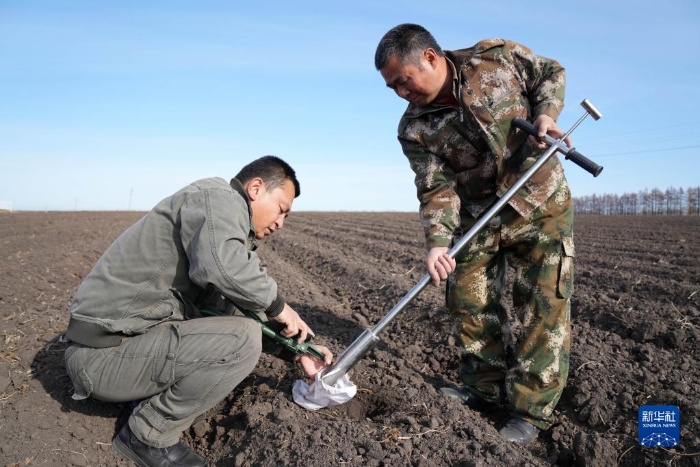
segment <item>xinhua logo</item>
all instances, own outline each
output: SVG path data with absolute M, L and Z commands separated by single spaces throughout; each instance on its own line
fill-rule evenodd
M 638 438 L 639 442 L 642 446 L 653 447 L 673 447 L 680 443 L 680 412 L 678 406 L 643 406 L 639 409 L 638 416 Z

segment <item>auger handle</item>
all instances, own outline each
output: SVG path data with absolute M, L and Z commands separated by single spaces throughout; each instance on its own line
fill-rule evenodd
M 309 344 L 312 336 L 308 335 L 306 341 L 302 343 L 298 343 L 294 337 L 285 337 L 279 334 L 274 330 L 265 324 L 259 316 L 255 313 L 247 310 L 239 309 L 244 315 L 256 321 L 261 328 L 263 335 L 273 340 L 295 354 L 301 356 L 307 353 L 320 360 L 325 360 L 325 354 Z M 198 310 L 204 316 L 225 316 L 224 312 L 216 310 L 202 308 Z
M 558 151 L 563 153 L 565 155 L 565 159 L 570 160 L 591 174 L 596 177 L 602 172 L 603 167 L 595 163 L 577 151 L 573 147 L 569 148 L 560 141 L 555 139 L 548 135 L 545 135 L 544 140 L 551 146 L 556 146 Z M 526 133 L 535 137 L 538 138 L 538 131 L 536 127 L 529 122 L 519 117 L 518 117 L 513 120 L 513 125 L 522 130 Z
M 325 354 L 324 354 L 309 344 L 312 337 L 312 335 L 308 333 L 306 341 L 302 343 L 298 343 L 294 337 L 285 337 L 279 334 L 274 330 L 265 324 L 257 314 L 248 310 L 239 309 L 243 314 L 257 322 L 261 328 L 262 333 L 295 354 L 301 356 L 307 353 L 320 360 L 325 360 Z
M 577 151 L 573 147 L 565 154 L 565 159 L 570 160 L 591 174 L 596 177 L 603 171 L 603 167 L 595 163 Z

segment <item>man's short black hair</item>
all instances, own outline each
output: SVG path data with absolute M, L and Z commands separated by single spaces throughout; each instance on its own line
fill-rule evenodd
M 258 177 L 262 179 L 265 184 L 267 190 L 270 191 L 283 186 L 285 180 L 289 180 L 293 183 L 295 190 L 295 198 L 300 195 L 300 186 L 296 176 L 295 172 L 288 163 L 275 156 L 267 155 L 253 161 L 242 168 L 235 178 L 244 185 L 249 181 Z
M 416 24 L 406 23 L 394 27 L 383 36 L 376 50 L 375 57 L 375 66 L 377 70 L 381 70 L 387 63 L 390 58 L 395 56 L 402 64 L 414 63 L 418 65 L 420 54 L 428 48 L 432 48 L 439 56 L 443 56 L 444 53 L 431 33 L 421 26 Z

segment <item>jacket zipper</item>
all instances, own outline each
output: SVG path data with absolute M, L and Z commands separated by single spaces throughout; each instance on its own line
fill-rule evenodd
M 461 79 L 462 73 L 461 66 L 458 73 L 457 90 L 457 99 L 459 107 L 459 113 L 460 123 L 464 123 L 464 114 L 463 103 L 461 97 Z

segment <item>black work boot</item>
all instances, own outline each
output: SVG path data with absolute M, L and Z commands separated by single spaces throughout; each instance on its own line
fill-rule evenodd
M 133 412 L 140 403 L 140 399 L 135 401 L 131 401 L 123 403 L 121 410 L 118 416 L 116 429 L 119 431 L 124 425 L 128 423 L 128 419 L 129 419 Z
M 528 422 L 522 419 L 515 417 L 511 417 L 499 431 L 499 433 L 504 439 L 522 446 L 526 445 L 533 441 L 538 436 L 540 429 Z
M 474 409 L 482 409 L 487 408 L 491 404 L 470 391 L 470 390 L 463 386 L 457 387 L 446 387 L 440 388 L 439 392 L 444 396 L 457 401 Z
M 190 450 L 184 444 L 180 443 L 164 448 L 158 448 L 152 447 L 140 441 L 132 432 L 127 422 L 121 429 L 113 441 L 112 446 L 118 455 L 123 459 L 133 461 L 138 467 L 205 467 L 208 465 L 205 459 Z

